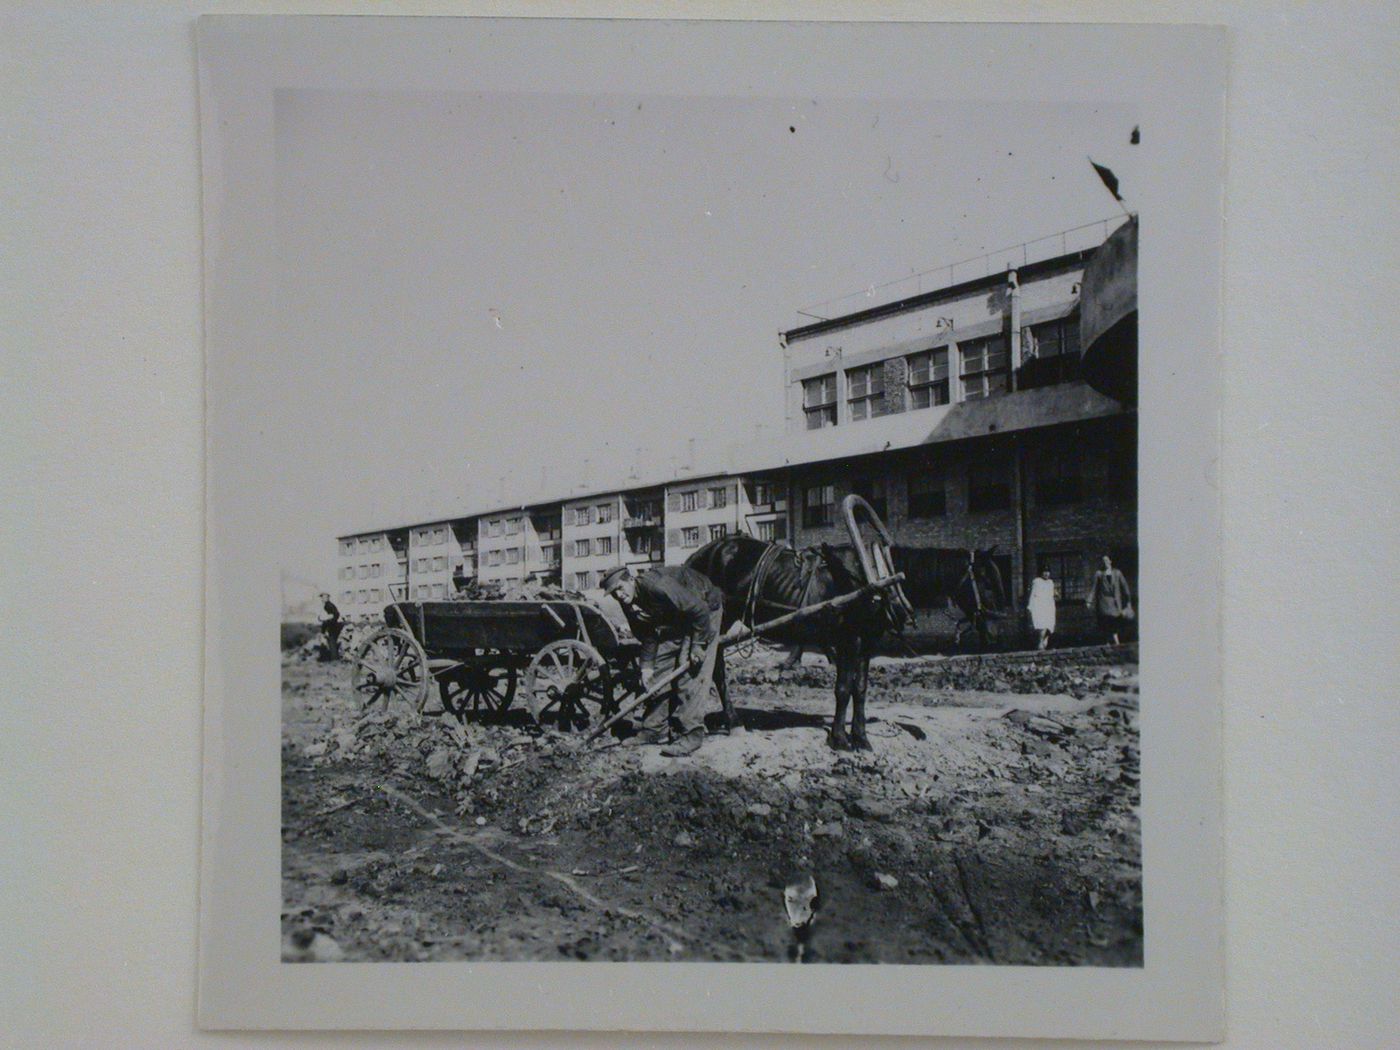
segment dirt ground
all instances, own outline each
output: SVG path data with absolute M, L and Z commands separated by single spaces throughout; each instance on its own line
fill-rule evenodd
M 1143 959 L 1136 651 L 1128 647 L 972 658 L 876 659 L 869 689 L 873 752 L 835 753 L 826 746 L 824 726 L 832 711 L 831 671 L 816 654 L 793 672 L 778 669 L 779 654 L 762 650 L 730 663 L 734 697 L 749 728 L 731 736 L 713 735 L 692 758 L 666 759 L 655 750 L 538 732 L 521 715 L 479 725 L 358 708 L 348 690 L 348 666 L 285 655 L 283 706 L 283 951 L 286 960 L 788 960 L 797 956 L 782 891 L 798 875 L 814 876 L 821 908 L 802 961 L 1136 966 Z

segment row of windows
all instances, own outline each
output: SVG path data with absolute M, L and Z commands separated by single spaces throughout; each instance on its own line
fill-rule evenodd
M 433 546 L 445 544 L 448 539 L 449 530 L 446 525 L 412 530 L 410 543 L 414 546 Z
M 374 578 L 382 577 L 383 567 L 378 563 L 369 565 L 351 566 L 342 567 L 339 571 L 339 578 L 344 580 Z
M 523 526 L 523 519 L 519 516 L 506 519 L 492 519 L 487 522 L 487 535 L 494 538 L 504 535 L 517 535 L 521 533 Z
M 706 490 L 690 490 L 679 493 L 679 505 L 677 509 L 682 512 L 691 512 L 703 509 L 722 509 L 729 505 L 729 486 L 720 486 L 710 488 Z
M 596 524 L 605 524 L 611 522 L 615 519 L 615 506 L 611 502 L 603 504 L 566 508 L 564 514 L 566 523 L 581 526 Z
M 340 593 L 342 604 L 348 604 L 372 602 L 380 602 L 386 600 L 385 590 L 376 587 L 355 591 L 347 590 Z
M 1027 388 L 1076 378 L 1079 350 L 1078 321 L 1055 321 L 1026 328 L 1023 340 L 1023 367 L 1027 374 Z M 963 400 L 979 399 L 1006 392 L 1009 387 L 1009 347 L 1003 334 L 958 343 L 960 363 L 957 376 Z M 906 356 L 908 403 L 911 410 L 949 404 L 951 380 L 948 347 L 941 347 Z M 849 417 L 854 422 L 874 417 L 886 393 L 885 361 L 846 370 Z M 834 372 L 803 381 L 803 406 L 807 429 L 817 429 L 838 424 L 838 379 Z
M 573 541 L 572 557 L 586 557 L 598 555 L 611 555 L 614 551 L 613 537 L 605 536 L 594 538 L 584 538 Z
M 361 537 L 357 539 L 343 539 L 339 541 L 340 554 L 345 555 L 352 555 L 358 552 L 364 553 L 372 551 L 380 551 L 384 549 L 385 541 L 384 536 L 375 536 L 373 537 Z
M 1032 484 L 1036 505 L 1053 506 L 1079 501 L 1088 494 L 1084 459 L 1079 450 L 1071 448 L 1044 454 L 1036 459 Z M 1008 509 L 1012 500 L 1011 463 L 1008 456 L 987 458 L 969 463 L 967 478 L 967 509 L 974 512 Z M 924 469 L 910 472 L 904 480 L 908 516 L 912 518 L 942 517 L 947 513 L 947 479 L 940 471 Z M 804 491 L 803 523 L 807 528 L 830 524 L 834 519 L 836 500 L 834 485 L 807 486 Z M 888 489 L 893 482 L 883 478 L 855 478 L 850 490 L 865 498 L 882 518 L 888 518 Z M 1133 471 L 1125 467 L 1119 484 L 1132 484 Z

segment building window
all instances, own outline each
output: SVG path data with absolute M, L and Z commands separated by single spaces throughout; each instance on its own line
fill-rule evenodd
M 803 405 L 806 418 L 806 430 L 818 429 L 837 425 L 836 375 L 832 373 L 827 375 L 803 381 Z
M 522 552 L 520 547 L 507 548 L 505 553 L 506 563 L 512 565 L 520 564 Z
M 441 599 L 445 597 L 445 584 L 441 583 L 435 583 L 431 585 L 431 596 L 436 599 Z
M 382 536 L 377 536 L 372 538 L 371 545 L 371 549 L 374 551 L 382 551 L 384 544 L 384 540 Z
M 371 578 L 379 578 L 382 574 L 382 565 L 376 563 L 371 566 Z
M 599 555 L 611 555 L 613 552 L 613 538 L 609 536 L 605 536 L 596 538 L 595 553 Z
M 885 485 L 883 479 L 868 477 L 857 477 L 852 481 L 851 492 L 867 500 L 882 520 L 888 517 L 887 502 L 885 492 Z
M 961 369 L 963 399 L 977 399 L 1005 392 L 1008 388 L 1008 353 L 1006 339 L 1000 335 L 981 339 L 973 340 L 961 345 L 962 364 Z
M 654 549 L 659 551 L 661 547 L 659 536 L 655 530 L 640 530 L 629 537 L 628 545 L 630 552 L 634 555 L 650 555 Z
M 709 540 L 712 541 L 723 539 L 727 534 L 727 525 L 721 523 L 709 526 Z
M 343 604 L 351 604 L 354 600 L 354 595 L 352 591 L 346 590 L 341 593 L 341 600 Z
M 368 578 L 368 567 L 365 565 L 359 565 L 357 572 L 357 578 L 362 579 Z
M 446 556 L 439 556 L 434 558 L 433 557 L 432 568 L 435 571 L 442 571 L 446 569 Z
M 415 590 L 415 598 L 419 600 L 425 599 L 430 596 L 430 590 L 427 584 L 419 584 Z
M 755 523 L 754 532 L 756 538 L 769 542 L 776 542 L 786 539 L 786 521 L 782 519 L 775 519 Z
M 367 537 L 361 537 L 358 541 L 358 550 L 361 552 L 368 552 L 371 543 Z
M 972 462 L 969 466 L 968 479 L 968 509 L 975 512 L 1008 509 L 1011 505 L 1010 473 L 1008 463 L 1004 457 L 994 456 Z
M 1067 449 L 1047 450 L 1036 462 L 1035 493 L 1037 504 L 1049 506 L 1074 502 L 1082 498 L 1082 465 L 1080 456 L 1077 450 Z
M 591 556 L 591 539 L 583 538 L 585 539 L 579 539 L 574 542 L 574 555 L 577 557 L 587 557 Z
M 728 492 L 727 487 L 714 487 L 709 489 L 709 505 L 711 509 L 720 509 L 726 507 L 728 503 Z
M 358 600 L 360 603 L 364 603 L 368 601 L 368 591 L 364 589 L 358 590 Z
M 875 416 L 877 403 L 884 397 L 884 366 L 882 362 L 869 366 L 848 370 L 848 399 L 851 420 L 864 420 Z
M 381 588 L 372 588 L 370 591 L 370 600 L 376 602 L 382 601 L 383 599 Z
M 582 506 L 574 508 L 574 522 L 576 525 L 585 526 L 593 523 L 593 517 L 594 509 L 589 506 Z
M 950 399 L 948 352 L 947 348 L 940 348 L 911 355 L 908 359 L 908 379 L 911 407 L 915 409 L 947 404 Z
M 542 549 L 543 562 L 546 567 L 558 567 L 561 563 L 561 554 L 558 546 L 549 546 Z
M 945 516 L 947 508 L 945 479 L 942 474 L 919 471 L 910 475 L 907 480 L 908 510 L 910 518 L 928 518 Z
M 1085 584 L 1083 568 L 1084 560 L 1082 554 L 1077 552 L 1040 552 L 1037 557 L 1037 573 L 1048 570 L 1059 591 L 1059 598 L 1066 601 L 1081 600 L 1085 595 Z
M 686 512 L 695 511 L 699 509 L 699 494 L 698 489 L 681 493 L 681 511 Z
M 498 566 L 502 564 L 502 552 L 499 550 L 492 550 L 487 553 L 487 562 L 488 566 Z
M 682 542 L 682 546 L 686 548 L 694 548 L 700 546 L 700 531 L 699 527 L 686 527 L 681 530 Z
M 614 517 L 614 507 L 610 504 L 597 505 L 596 511 L 597 513 L 597 523 L 604 524 L 613 521 Z
M 518 517 L 514 517 L 505 520 L 505 534 L 508 536 L 518 535 L 521 531 L 522 527 L 522 519 Z
M 500 537 L 503 533 L 503 522 L 499 519 L 494 519 L 488 522 L 487 531 L 488 536 L 493 537 Z
M 773 486 L 771 482 L 756 481 L 749 483 L 750 503 L 755 506 L 767 506 L 773 504 Z
M 1023 358 L 1018 379 L 1018 388 L 1029 389 L 1071 381 L 1080 376 L 1079 320 L 1076 314 L 1071 318 L 1065 318 L 1023 329 L 1022 354 Z
M 354 553 L 355 549 L 355 545 L 353 540 L 340 540 L 340 553 L 343 555 L 350 555 Z
M 803 512 L 803 527 L 816 527 L 830 524 L 833 519 L 835 502 L 834 485 L 819 485 L 806 488 Z

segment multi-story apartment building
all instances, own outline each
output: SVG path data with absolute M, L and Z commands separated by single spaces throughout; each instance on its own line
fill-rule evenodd
M 908 586 L 915 603 L 935 601 L 939 571 L 926 568 L 946 556 L 948 571 L 958 571 L 966 547 L 993 548 L 1018 604 L 1032 575 L 1048 567 L 1067 601 L 1081 598 L 1100 555 L 1107 554 L 1136 582 L 1136 410 L 1093 390 L 1080 379 L 1079 284 L 1092 250 L 1068 252 L 881 305 L 815 321 L 784 333 L 786 427 L 780 436 L 732 451 L 725 465 L 689 466 L 641 488 L 636 474 L 614 487 L 590 486 L 592 493 L 515 509 L 477 508 L 474 516 L 340 538 L 342 603 L 350 615 L 376 611 L 386 599 L 448 596 L 472 578 L 505 583 L 547 578 L 586 591 L 613 565 L 679 564 L 709 540 L 738 532 L 801 546 L 845 540 L 836 510 L 846 493 L 859 493 L 875 506 L 902 546 L 924 550 L 924 572 Z
M 519 508 L 482 515 L 478 518 L 476 579 L 482 583 L 519 584 L 531 579 L 557 582 L 560 570 L 562 529 L 560 504 L 548 504 L 530 508 Z
M 563 506 L 563 583 L 576 590 L 593 589 L 606 570 L 622 562 L 622 496 L 615 493 L 573 500 Z

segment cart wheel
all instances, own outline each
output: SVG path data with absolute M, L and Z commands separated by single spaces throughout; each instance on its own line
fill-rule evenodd
M 548 644 L 535 655 L 527 668 L 524 680 L 525 694 L 532 715 L 540 725 L 552 722 L 560 729 L 581 729 L 615 710 L 612 675 L 607 663 L 596 649 L 586 643 L 573 639 L 562 639 Z
M 440 694 L 443 706 L 449 712 L 459 717 L 482 712 L 502 712 L 510 707 L 517 690 L 518 672 L 515 666 L 493 666 L 471 665 L 458 668 L 438 678 Z
M 427 698 L 430 677 L 425 652 L 412 634 L 397 628 L 381 628 L 361 642 L 351 657 L 352 669 L 351 681 L 353 691 L 367 706 L 381 699 L 387 704 L 395 698 L 409 704 L 416 712 L 421 713 Z

